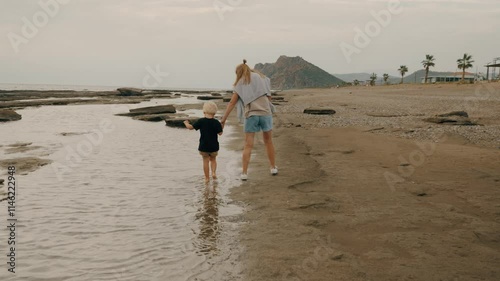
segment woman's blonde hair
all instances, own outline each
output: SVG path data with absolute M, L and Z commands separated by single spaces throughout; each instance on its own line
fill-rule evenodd
M 236 79 L 234 85 L 235 87 L 241 79 L 243 79 L 243 83 L 246 84 L 250 84 L 251 80 L 251 70 L 246 64 L 247 61 L 244 59 L 242 64 L 238 65 L 236 68 Z
M 203 106 L 203 111 L 206 115 L 207 114 L 215 115 L 218 109 L 217 105 L 213 102 L 209 101 L 211 102 L 205 102 Z

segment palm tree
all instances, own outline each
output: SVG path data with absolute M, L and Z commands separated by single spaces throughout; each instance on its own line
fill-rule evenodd
M 357 79 L 356 78 L 353 82 L 353 83 L 355 86 L 359 85 L 359 80 Z
M 407 73 L 408 71 L 408 67 L 405 65 L 401 65 L 399 69 L 398 70 L 400 73 L 402 78 L 401 79 L 400 85 L 401 84 L 403 83 L 403 79 L 406 72 Z
M 387 84 L 389 83 L 387 82 L 389 78 L 389 74 L 385 73 L 383 75 L 383 79 L 386 85 Z
M 375 82 L 377 78 L 377 74 L 373 73 L 372 74 L 370 77 L 370 85 L 373 86 L 375 85 Z
M 458 68 L 463 70 L 462 75 L 462 80 L 461 78 L 462 83 L 464 81 L 465 71 L 467 68 L 471 68 L 473 65 L 471 64 L 475 61 L 473 59 L 472 61 L 472 56 L 467 54 L 468 53 L 464 53 L 463 58 L 457 60 Z
M 435 65 L 434 61 L 435 59 L 433 55 L 426 55 L 426 59 L 421 62 L 425 69 L 426 70 L 425 75 L 425 83 L 427 83 L 427 80 L 429 71 L 429 67 L 434 67 Z

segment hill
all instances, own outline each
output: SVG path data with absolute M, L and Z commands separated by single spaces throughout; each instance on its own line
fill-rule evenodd
M 277 89 L 282 90 L 289 89 L 312 88 L 320 88 L 331 87 L 337 85 L 341 85 L 344 81 L 330 74 L 300 57 L 294 57 L 280 56 L 275 63 L 259 63 L 255 65 L 255 69 L 263 73 L 271 79 L 272 89 Z
M 347 74 L 332 74 L 335 76 L 347 82 L 352 82 L 357 79 L 359 81 L 363 81 L 370 80 L 371 73 L 349 73 Z

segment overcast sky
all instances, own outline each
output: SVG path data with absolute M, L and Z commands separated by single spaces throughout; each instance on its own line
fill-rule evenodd
M 484 65 L 495 57 L 500 57 L 500 0 L 402 0 L 399 7 L 388 9 L 390 1 L 396 6 L 397 1 L 365 0 L 59 0 L 15 0 L 0 0 L 0 83 L 62 84 L 67 85 L 107 85 L 147 87 L 230 88 L 234 78 L 234 68 L 245 57 L 251 66 L 259 62 L 274 62 L 280 55 L 299 56 L 331 73 L 375 72 L 380 76 L 385 72 L 395 76 L 400 65 L 407 65 L 411 72 L 422 68 L 420 63 L 429 53 L 436 57 L 436 71 L 457 71 L 456 60 L 466 52 L 473 55 L 475 62 L 472 71 L 485 71 Z M 353 40 L 360 34 L 355 29 L 370 31 L 369 43 L 357 44 Z M 357 48 L 347 60 L 340 45 Z M 386 16 L 377 24 L 373 14 L 390 15 L 390 19 Z M 40 3 L 53 3 L 45 10 Z M 148 73 L 158 71 L 157 78 Z

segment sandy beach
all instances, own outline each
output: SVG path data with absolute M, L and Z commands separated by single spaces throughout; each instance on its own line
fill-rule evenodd
M 500 82 L 470 85 L 400 85 L 280 91 L 274 98 L 277 109 L 274 121 L 274 138 L 280 172 L 275 178 L 269 174 L 262 138 L 259 136 L 250 167 L 249 180 L 240 186 L 232 188 L 227 206 L 244 206 L 244 214 L 221 216 L 220 225 L 233 231 L 229 240 L 220 239 L 217 245 L 226 250 L 216 265 L 210 265 L 209 273 L 221 280 L 483 280 L 499 280 L 500 274 L 500 148 Z M 49 179 L 48 169 L 36 171 L 43 166 L 55 164 L 43 158 L 16 158 L 25 173 L 43 172 Z M 243 147 L 241 128 L 233 114 L 229 139 L 234 137 L 226 154 L 238 155 Z M 42 149 L 44 144 L 28 142 L 1 146 L 6 155 L 19 155 Z M 148 122 L 140 123 L 128 117 L 114 120 L 147 132 L 165 125 Z M 167 100 L 161 103 L 177 102 L 176 108 L 181 119 L 192 110 L 201 109 L 202 103 L 191 104 L 175 99 Z M 60 128 L 56 135 L 60 138 L 81 138 L 83 127 L 77 131 Z M 335 110 L 333 115 L 305 115 L 303 110 L 311 107 Z M 221 157 L 221 172 L 241 159 L 227 162 Z M 226 109 L 226 103 L 219 99 L 219 115 Z M 439 117 L 451 112 L 462 112 L 460 116 Z M 91 103 L 107 104 L 116 102 L 111 94 L 113 100 L 97 101 Z M 181 204 L 180 209 L 198 208 L 197 202 L 194 206 Z M 109 113 L 102 113 L 108 118 L 114 114 L 110 106 Z M 63 113 L 72 108 L 60 107 Z M 123 142 L 128 151 L 131 143 Z M 239 168 L 235 165 L 233 178 Z
M 496 280 L 500 277 L 500 147 L 500 83 L 487 83 L 472 85 L 402 85 L 329 89 L 294 90 L 279 93 L 286 102 L 280 103 L 275 119 L 274 138 L 280 172 L 275 178 L 270 175 L 263 145 L 258 145 L 250 166 L 249 181 L 233 190 L 232 197 L 246 205 L 245 224 L 241 232 L 241 243 L 246 249 L 240 259 L 245 265 L 243 273 L 247 280 Z M 465 111 L 476 126 L 464 126 L 432 123 L 422 120 L 452 111 Z M 335 115 L 306 115 L 302 111 L 312 105 L 335 109 Z M 236 151 L 242 148 L 241 139 L 233 144 Z

